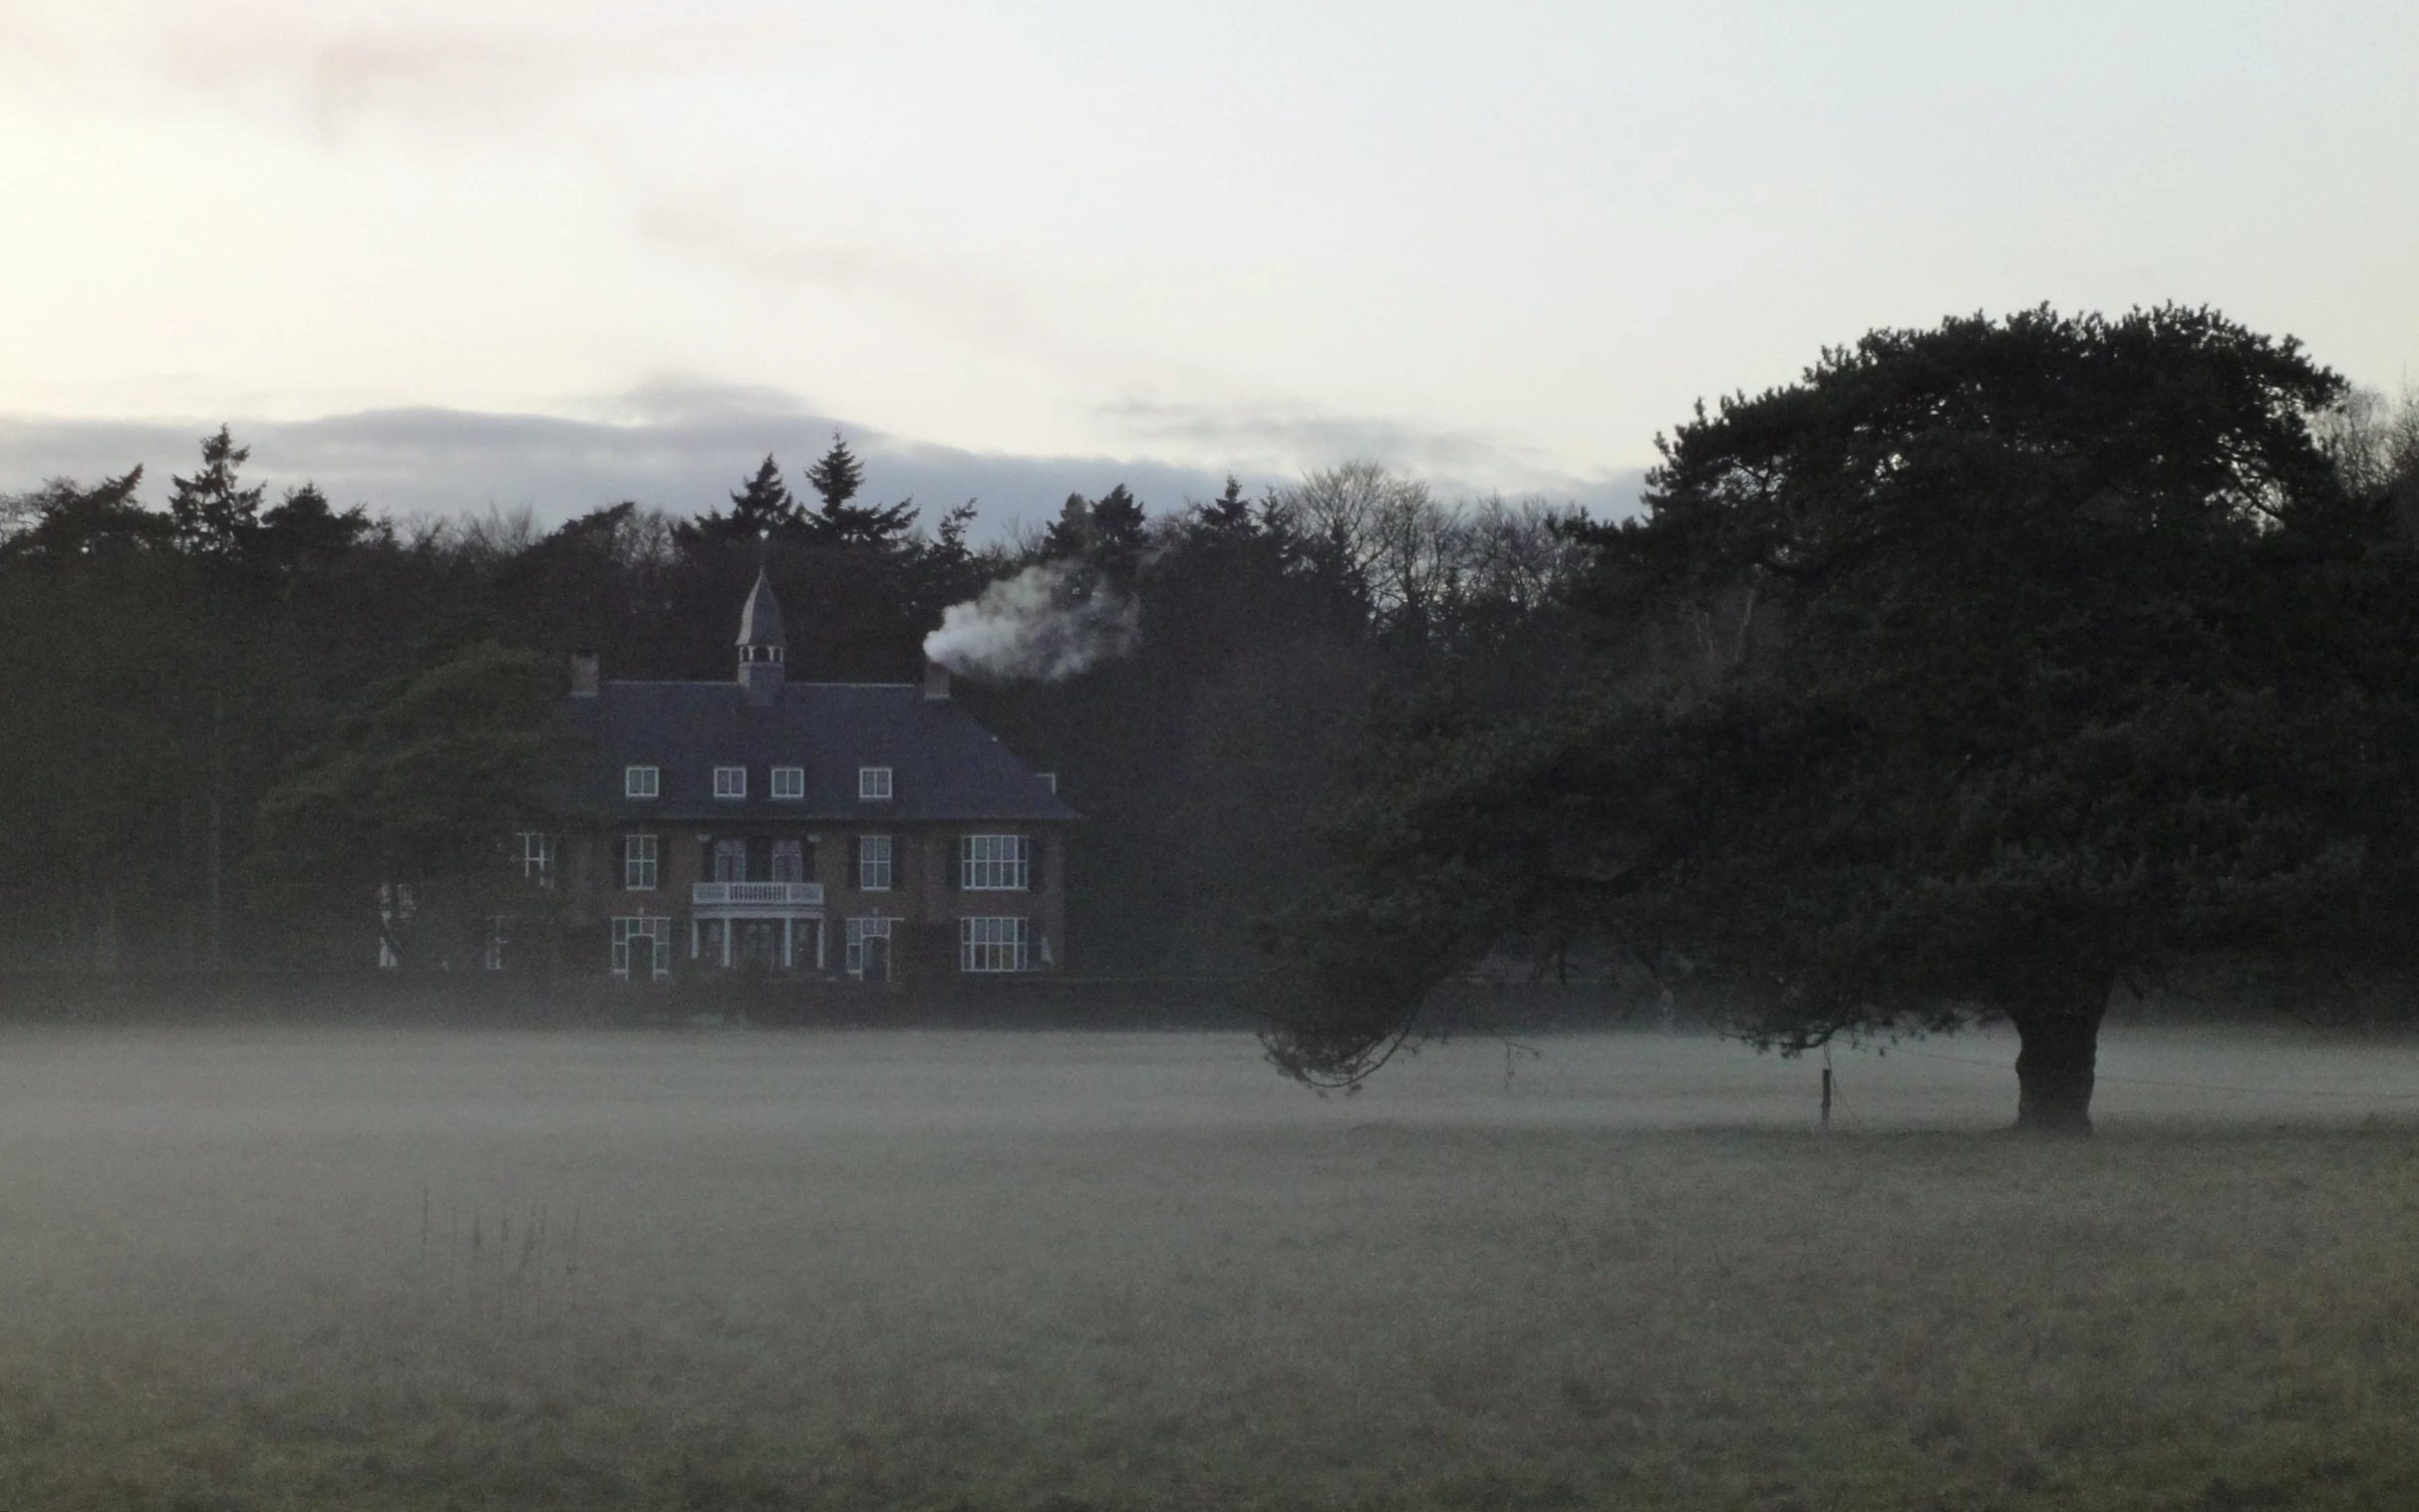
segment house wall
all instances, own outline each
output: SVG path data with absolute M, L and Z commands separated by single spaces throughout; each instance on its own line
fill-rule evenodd
M 693 821 L 626 824 L 570 839 L 563 848 L 572 925 L 598 937 L 612 917 L 641 914 L 675 919 L 676 975 L 691 968 L 685 955 L 692 883 L 711 878 L 712 840 L 744 835 L 752 841 L 751 876 L 761 876 L 771 838 L 813 838 L 810 878 L 824 886 L 827 973 L 841 974 L 845 919 L 878 915 L 894 919 L 892 948 L 895 979 L 910 984 L 958 977 L 960 919 L 1018 914 L 1031 920 L 1034 969 L 1043 969 L 1043 942 L 1048 941 L 1049 969 L 1061 969 L 1066 962 L 1065 849 L 1061 826 L 1016 822 L 717 824 Z M 1041 883 L 1029 891 L 963 891 L 957 887 L 957 841 L 964 833 L 1019 833 L 1032 837 Z M 869 834 L 891 834 L 898 879 L 887 891 L 867 891 L 850 886 L 850 859 L 857 838 Z M 658 885 L 649 892 L 624 888 L 623 838 L 633 832 L 658 836 Z M 608 971 L 607 950 L 574 944 L 568 966 L 573 970 Z M 582 952 L 595 956 L 592 966 L 582 963 Z

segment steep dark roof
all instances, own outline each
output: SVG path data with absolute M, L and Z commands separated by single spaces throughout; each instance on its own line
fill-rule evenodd
M 670 820 L 789 819 L 838 820 L 1068 820 L 1077 817 L 1028 766 L 949 699 L 929 699 L 914 685 L 789 683 L 760 706 L 750 701 L 736 682 L 606 682 L 595 696 L 568 699 L 573 722 L 591 743 L 594 762 L 591 795 L 606 813 Z M 660 767 L 660 796 L 647 801 L 624 798 L 624 767 L 632 763 Z M 858 768 L 869 764 L 893 768 L 893 797 L 885 802 L 858 799 Z M 749 794 L 740 801 L 713 797 L 713 767 L 746 764 Z M 804 798 L 775 800 L 768 795 L 770 766 L 803 766 Z
M 773 646 L 785 648 L 784 627 L 781 612 L 766 572 L 762 568 L 744 606 L 739 629 L 738 646 Z

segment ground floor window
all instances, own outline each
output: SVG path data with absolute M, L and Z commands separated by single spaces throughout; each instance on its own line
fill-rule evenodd
M 977 917 L 960 919 L 960 971 L 971 973 L 1014 972 L 1028 970 L 1028 919 L 1021 917 Z
M 671 920 L 667 917 L 645 916 L 614 917 L 611 922 L 611 972 L 617 979 L 667 980 L 671 974 Z
M 877 916 L 846 919 L 844 923 L 844 969 L 849 976 L 868 981 L 885 982 L 891 979 L 892 960 L 891 955 L 892 926 L 901 920 Z
M 491 973 L 505 970 L 510 920 L 508 916 L 497 915 L 488 917 L 482 967 Z

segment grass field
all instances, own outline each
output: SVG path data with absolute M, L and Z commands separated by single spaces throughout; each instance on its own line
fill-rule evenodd
M 1392 1069 L 1365 1095 L 1320 1099 L 1278 1079 L 1244 1038 L 1204 1036 L 360 1033 L 233 1030 L 0 1034 L 0 1508 L 2412 1508 L 2419 1497 L 2419 1049 L 2391 1042 L 2134 1032 L 2109 1047 L 2098 1140 L 2066 1146 L 1995 1137 L 2013 1102 L 2007 1043 L 1971 1038 L 1838 1059 L 1841 1099 L 1829 1134 L 1814 1131 L 1816 1069 L 1706 1040 L 1648 1036 L 1459 1043 Z

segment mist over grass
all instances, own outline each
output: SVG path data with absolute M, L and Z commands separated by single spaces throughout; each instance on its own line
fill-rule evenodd
M 2419 1414 L 2419 1058 L 2406 1043 L 2121 1032 L 2108 1048 L 2100 1139 L 2072 1146 L 2005 1139 L 2007 1045 L 1960 1039 L 1881 1058 L 1842 1057 L 1835 1131 L 1813 1133 L 1815 1068 L 1681 1036 L 1463 1042 L 1426 1053 L 1359 1097 L 1316 1098 L 1270 1074 L 1241 1036 L 47 1032 L 0 1036 L 0 1505 L 35 1507 L 1791 1507 L 2392 1506 L 2419 1472 L 2406 1424 Z

